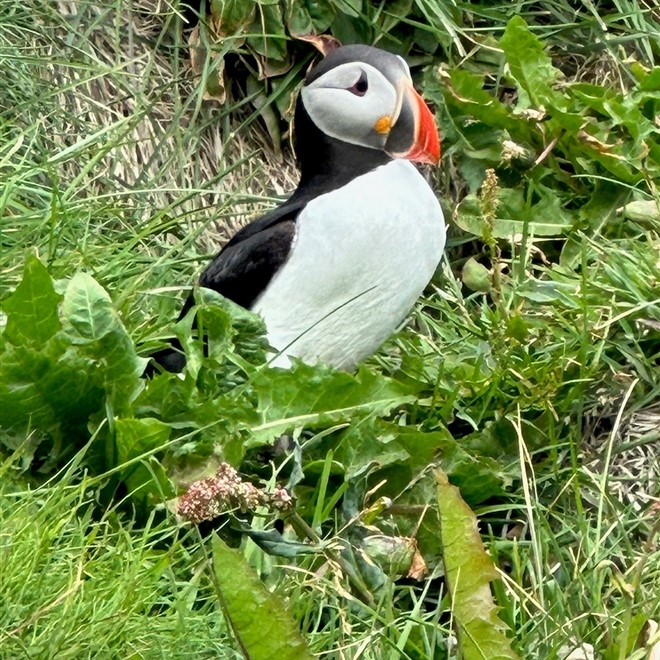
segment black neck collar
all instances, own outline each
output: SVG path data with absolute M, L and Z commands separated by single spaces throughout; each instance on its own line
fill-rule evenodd
M 301 176 L 298 186 L 291 199 L 299 200 L 312 198 L 344 186 L 355 178 L 391 161 L 391 157 L 382 151 L 343 142 L 325 134 L 312 122 L 299 97 L 296 109 L 295 120 L 295 150 Z

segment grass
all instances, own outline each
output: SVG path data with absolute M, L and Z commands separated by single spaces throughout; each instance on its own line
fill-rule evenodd
M 389 480 L 371 495 L 358 494 L 355 514 L 367 517 L 381 493 L 393 499 L 390 509 L 373 517 L 381 532 L 400 537 L 415 532 L 432 572 L 423 582 L 387 580 L 370 604 L 359 599 L 346 566 L 327 557 L 271 558 L 250 541 L 240 547 L 270 589 L 286 600 L 314 652 L 329 658 L 456 658 L 451 610 L 442 580 L 435 518 L 424 510 L 436 491 L 424 462 L 424 438 L 446 433 L 458 441 L 466 456 L 441 461 L 479 517 L 481 533 L 502 577 L 492 588 L 521 658 L 563 658 L 577 645 L 590 644 L 603 659 L 644 658 L 658 639 L 644 637 L 660 617 L 659 483 L 658 256 L 660 229 L 657 214 L 639 218 L 600 210 L 588 195 L 622 209 L 629 201 L 658 200 L 658 180 L 643 157 L 627 182 L 596 166 L 572 144 L 557 142 L 560 156 L 548 153 L 546 174 L 525 191 L 530 205 L 545 185 L 572 215 L 569 231 L 545 238 L 525 229 L 519 242 L 496 237 L 503 208 L 471 184 L 475 174 L 492 165 L 484 155 L 492 146 L 474 118 L 463 120 L 449 96 L 438 95 L 446 155 L 436 184 L 449 213 L 473 193 L 487 222 L 475 233 L 453 225 L 447 262 L 404 329 L 368 362 L 366 371 L 419 387 L 418 402 L 395 408 L 389 415 L 335 420 L 336 426 L 303 428 L 305 480 L 296 487 L 301 516 L 317 538 L 337 542 L 344 533 L 355 481 L 345 476 L 368 460 L 356 450 L 379 438 L 376 459 L 392 461 L 363 488 Z M 129 23 L 124 2 L 47 5 L 7 1 L 0 30 L 0 60 L 6 74 L 0 82 L 0 213 L 2 220 L 2 298 L 17 288 L 28 251 L 36 251 L 57 281 L 84 269 L 107 289 L 131 337 L 146 351 L 168 332 L 183 290 L 231 230 L 290 190 L 296 177 L 289 159 L 282 164 L 269 151 L 256 115 L 239 99 L 222 106 L 206 102 L 189 69 L 183 17 L 169 8 L 158 14 L 135 10 Z M 158 509 L 142 520 L 129 515 L 124 497 L 107 498 L 113 477 L 105 472 L 86 473 L 77 459 L 51 477 L 29 471 L 30 448 L 40 440 L 39 428 L 1 430 L 0 507 L 0 657 L 239 657 L 208 580 L 202 539 Z M 633 88 L 632 58 L 649 69 L 659 57 L 657 17 L 645 2 L 579 3 L 549 1 L 516 5 L 567 77 L 615 90 Z M 510 5 L 456 3 L 442 13 L 430 2 L 416 2 L 404 22 L 438 38 L 446 60 L 462 71 L 484 73 L 486 86 L 506 102 L 512 89 L 491 36 L 501 37 L 511 12 Z M 579 106 L 602 142 L 631 140 L 610 116 Z M 474 291 L 460 281 L 470 256 L 485 269 L 486 291 Z M 532 168 L 497 168 L 500 190 L 534 178 Z M 419 456 L 399 463 L 385 450 L 405 441 L 405 432 Z M 274 481 L 281 466 L 255 468 L 255 478 Z M 503 119 L 511 136 L 522 143 L 527 128 Z M 484 132 L 502 138 L 495 123 Z M 426 77 L 427 95 L 436 93 Z
M 0 543 L 3 560 L 2 592 L 4 605 L 0 610 L 0 656 L 7 658 L 147 657 L 229 657 L 226 627 L 217 613 L 214 598 L 202 574 L 188 571 L 196 560 L 185 545 L 185 537 L 177 527 L 156 524 L 152 521 L 135 529 L 113 510 L 99 511 L 95 500 L 99 483 L 82 475 L 65 474 L 59 481 L 32 490 L 12 481 L 5 467 L 2 482 L 2 527 Z

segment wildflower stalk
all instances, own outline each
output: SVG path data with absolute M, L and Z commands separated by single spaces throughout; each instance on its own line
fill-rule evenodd
M 492 266 L 491 270 L 492 284 L 490 293 L 503 319 L 508 319 L 508 313 L 503 303 L 502 293 L 501 260 L 501 251 L 494 233 L 494 227 L 499 201 L 498 195 L 499 191 L 499 182 L 494 169 L 490 168 L 486 170 L 486 177 L 481 189 L 480 202 L 480 208 L 484 220 L 483 231 L 483 239 L 490 253 Z

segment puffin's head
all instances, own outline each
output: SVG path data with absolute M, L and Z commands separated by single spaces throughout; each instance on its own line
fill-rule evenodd
M 325 134 L 340 141 L 382 151 L 396 158 L 404 158 L 417 162 L 437 164 L 440 156 L 439 138 L 433 115 L 419 94 L 414 90 L 407 64 L 401 57 L 376 48 L 362 45 L 343 46 L 331 52 L 309 73 L 301 92 L 301 101 L 310 119 Z

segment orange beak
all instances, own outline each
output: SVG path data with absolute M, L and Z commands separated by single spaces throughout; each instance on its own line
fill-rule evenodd
M 409 78 L 403 78 L 397 87 L 397 105 L 392 116 L 381 118 L 374 128 L 377 132 L 389 132 L 385 148 L 386 152 L 396 158 L 402 158 L 421 163 L 438 164 L 440 157 L 440 141 L 434 115 L 421 97 L 413 87 Z M 381 131 L 378 123 L 384 124 Z M 385 126 L 384 118 L 389 120 Z
M 439 161 L 441 152 L 439 135 L 434 115 L 418 92 L 411 86 L 408 92 L 408 98 L 412 106 L 415 117 L 415 138 L 411 149 L 401 156 L 414 162 L 425 163 L 436 165 Z

